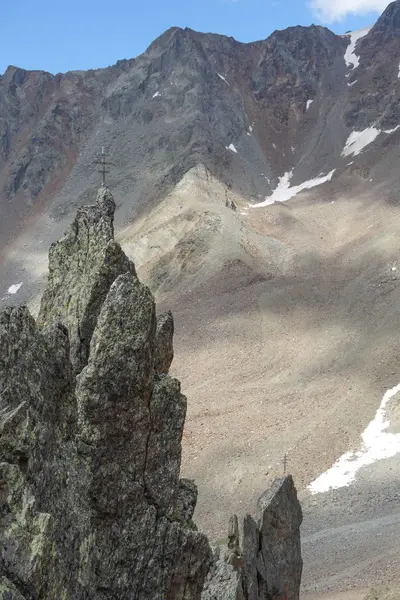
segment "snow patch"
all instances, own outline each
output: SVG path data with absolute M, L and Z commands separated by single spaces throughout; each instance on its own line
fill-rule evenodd
M 253 128 L 251 124 L 249 127 L 250 134 L 253 130 Z
M 11 285 L 8 289 L 8 294 L 16 294 L 19 290 L 23 284 L 22 282 L 20 283 Z
M 320 176 L 311 180 L 306 181 L 299 185 L 290 188 L 290 181 L 293 175 L 293 170 L 286 173 L 280 178 L 277 186 L 271 195 L 265 198 L 263 202 L 254 205 L 255 208 L 267 206 L 272 204 L 275 202 L 283 202 L 292 198 L 303 190 L 312 188 L 318 186 L 331 180 L 335 171 L 333 170 L 325 176 Z
M 275 143 L 273 143 L 273 148 L 276 149 L 277 147 Z
M 311 99 L 307 101 L 306 110 L 308 111 L 311 105 L 311 104 L 315 101 Z
M 398 78 L 400 78 L 400 63 L 399 65 Z
M 334 465 L 326 472 L 321 475 L 308 486 L 312 494 L 327 492 L 332 489 L 337 489 L 343 487 L 347 487 L 354 482 L 357 473 L 361 467 L 372 464 L 380 460 L 390 458 L 400 453 L 400 434 L 389 433 L 386 431 L 390 424 L 386 417 L 386 409 L 389 402 L 396 394 L 400 392 L 400 384 L 385 393 L 380 406 L 373 421 L 367 427 L 362 435 L 362 446 L 360 450 L 356 452 L 348 452 L 342 455 Z
M 394 128 L 389 130 L 384 130 L 383 133 L 388 134 L 390 134 L 396 131 L 400 128 L 400 125 L 399 125 Z
M 161 96 L 160 92 L 158 91 L 151 97 L 155 98 Z
M 363 131 L 359 132 L 356 131 L 351 133 L 347 140 L 346 144 L 342 152 L 342 156 L 347 156 L 352 155 L 357 156 L 364 148 L 375 140 L 381 132 L 381 131 L 373 127 L 369 127 Z
M 217 73 L 218 77 L 221 79 L 229 86 L 229 84 L 225 77 L 219 73 Z
M 227 147 L 225 148 L 228 149 L 235 153 L 237 153 L 237 150 L 233 144 L 232 143 Z
M 346 84 L 350 87 L 351 87 L 356 84 L 358 80 L 354 80 L 356 81 Z
M 353 69 L 359 66 L 359 57 L 355 53 L 356 45 L 359 40 L 367 35 L 371 29 L 371 27 L 356 31 L 349 34 L 350 38 L 350 42 L 346 50 L 344 57 L 347 67 L 351 67 Z

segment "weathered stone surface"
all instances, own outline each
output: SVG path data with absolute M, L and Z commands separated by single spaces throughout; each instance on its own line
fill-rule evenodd
M 171 518 L 175 520 L 182 521 L 192 528 L 196 527 L 192 521 L 192 519 L 196 505 L 198 492 L 197 487 L 193 481 L 186 479 L 181 479 L 179 483 L 178 487 L 175 491 L 175 496 L 168 515 Z
M 170 367 L 174 356 L 173 347 L 174 322 L 171 311 L 167 311 L 158 316 L 157 321 L 156 339 L 155 358 L 155 369 L 160 373 L 168 373 Z
M 288 476 L 274 481 L 272 485 L 261 497 L 258 504 L 259 517 L 259 553 L 257 559 L 257 575 L 261 592 L 260 596 L 265 598 L 298 600 L 299 596 L 302 570 L 302 564 L 300 538 L 300 527 L 302 520 L 302 513 L 292 477 Z
M 400 587 L 394 583 L 393 585 L 381 586 L 371 589 L 369 593 L 365 596 L 364 600 L 398 600 L 400 597 Z
M 155 371 L 156 321 L 154 300 L 148 288 L 139 282 L 132 266 L 112 239 L 113 200 L 111 194 L 102 188 L 96 206 L 80 211 L 71 231 L 51 250 L 51 273 L 38 325 L 25 307 L 7 309 L 0 314 L 0 544 L 0 599 L 5 600 L 149 600 L 163 598 L 174 600 L 198 600 L 212 558 L 207 538 L 198 532 L 191 520 L 198 492 L 193 483 L 179 479 L 182 433 L 186 411 L 186 399 L 180 392 L 179 382 Z M 67 307 L 62 303 L 70 296 Z
M 0 600 L 25 600 L 24 596 L 22 596 L 14 585 L 8 580 L 4 577 L 0 577 Z
M 228 563 L 227 559 L 230 553 L 225 550 L 217 547 L 214 553 L 214 557 L 213 564 L 207 577 L 202 595 L 202 600 L 244 600 L 242 578 L 241 573 Z
M 262 495 L 258 502 L 259 518 L 257 523 L 249 514 L 245 517 L 243 527 L 243 543 L 240 549 L 238 521 L 236 517 L 231 518 L 228 531 L 228 549 L 219 550 L 214 556 L 214 563 L 207 578 L 201 600 L 213 600 L 219 598 L 225 600 L 285 600 L 298 600 L 299 596 L 302 570 L 302 563 L 300 541 L 300 527 L 302 520 L 302 514 L 295 487 L 291 475 L 274 481 L 270 488 Z
M 60 322 L 68 328 L 71 348 L 71 360 L 75 374 L 79 373 L 87 363 L 90 341 L 100 310 L 111 285 L 119 275 L 128 272 L 135 276 L 134 264 L 126 257 L 119 244 L 114 241 L 114 222 L 115 202 L 108 188 L 102 187 L 99 191 L 95 205 L 85 207 L 79 210 L 75 219 L 70 228 L 58 242 L 52 244 L 49 253 L 49 273 L 48 284 L 42 298 L 38 321 L 39 327 L 44 328 Z
M 232 550 L 233 552 L 238 553 L 240 548 L 239 529 L 238 519 L 236 515 L 232 515 L 229 521 L 228 532 L 228 548 Z
M 238 517 L 233 516 L 229 523 L 228 546 L 212 555 L 207 538 L 198 531 L 192 519 L 197 499 L 197 488 L 191 480 L 180 479 L 181 443 L 186 411 L 186 398 L 181 394 L 179 382 L 166 374 L 173 358 L 173 320 L 170 311 L 157 318 L 152 293 L 137 278 L 133 266 L 113 239 L 114 202 L 109 190 L 101 188 L 96 205 L 80 210 L 70 231 L 50 250 L 50 275 L 37 324 L 26 307 L 6 308 L 0 315 L 0 600 L 200 600 L 297 600 L 301 574 L 299 531 L 301 512 L 291 476 L 277 481 L 259 500 L 260 522 L 245 518 L 243 549 L 240 545 Z M 211 567 L 204 590 L 203 583 Z

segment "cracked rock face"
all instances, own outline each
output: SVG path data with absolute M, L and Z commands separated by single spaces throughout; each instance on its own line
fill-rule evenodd
M 173 317 L 171 311 L 166 311 L 166 312 L 158 316 L 157 321 L 156 338 L 155 361 L 156 369 L 159 373 L 163 373 L 167 374 L 171 365 L 173 358 L 173 342 L 174 326 Z
M 275 482 L 259 501 L 259 521 L 246 516 L 241 549 L 237 517 L 230 519 L 228 548 L 212 554 L 207 538 L 198 531 L 192 520 L 197 498 L 197 488 L 192 481 L 180 478 L 181 442 L 186 412 L 186 398 L 181 394 L 179 382 L 167 375 L 173 356 L 173 318 L 169 311 L 157 317 L 151 291 L 137 279 L 134 267 L 113 238 L 114 199 L 108 189 L 101 188 L 95 205 L 79 210 L 76 219 L 62 239 L 51 247 L 49 278 L 37 323 L 25 307 L 7 307 L 0 315 L 0 600 L 285 600 L 298 600 L 302 566 L 299 533 L 301 510 L 291 476 Z
M 236 516 L 231 519 L 228 532 L 228 547 L 215 552 L 212 567 L 207 578 L 201 600 L 299 600 L 303 562 L 301 557 L 300 528 L 302 520 L 302 513 L 296 490 L 291 475 L 280 479 L 276 479 L 271 486 L 260 498 L 258 504 L 258 520 L 249 515 L 244 518 L 242 546 L 240 548 L 239 530 Z
M 126 257 L 119 244 L 114 241 L 114 222 L 115 203 L 110 191 L 103 186 L 98 193 L 96 205 L 80 208 L 70 228 L 58 242 L 52 244 L 49 253 L 49 273 L 48 284 L 42 298 L 37 324 L 42 328 L 48 327 L 60 322 L 68 328 L 71 350 L 71 360 L 75 374 L 79 373 L 87 363 L 91 338 L 103 303 L 112 284 L 119 275 L 129 271 L 134 279 L 136 275 L 133 263 Z
M 182 433 L 187 406 L 178 381 L 166 375 L 172 358 L 172 321 L 169 315 L 157 323 L 153 298 L 148 288 L 138 281 L 133 266 L 113 239 L 114 202 L 108 189 L 101 188 L 95 205 L 80 210 L 70 230 L 50 249 L 50 273 L 37 324 L 25 307 L 8 308 L 0 314 L 0 545 L 0 599 L 5 600 L 118 600 L 199 599 L 212 554 L 206 537 L 198 532 L 192 520 L 198 490 L 191 481 L 179 479 Z

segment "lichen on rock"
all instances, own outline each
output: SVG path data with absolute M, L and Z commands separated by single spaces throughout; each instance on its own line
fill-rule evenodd
M 51 245 L 49 253 L 49 273 L 48 284 L 42 298 L 38 319 L 38 326 L 43 329 L 60 322 L 68 328 L 71 350 L 71 360 L 75 374 L 79 373 L 87 363 L 90 343 L 100 310 L 111 285 L 119 275 L 128 272 L 135 278 L 135 268 L 114 239 L 114 221 L 115 203 L 109 188 L 103 187 L 98 192 L 96 204 L 79 209 L 77 215 L 70 228 L 59 241 Z

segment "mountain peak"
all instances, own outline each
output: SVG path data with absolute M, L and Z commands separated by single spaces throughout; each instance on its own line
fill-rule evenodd
M 13 65 L 9 65 L 6 70 L 2 78 L 5 83 L 10 83 L 13 81 L 14 83 L 21 84 L 29 74 L 29 71 L 26 70 Z
M 371 33 L 375 33 L 379 32 L 385 35 L 385 38 L 394 37 L 400 37 L 400 0 L 396 0 L 389 4 L 378 20 L 373 28 L 372 27 Z

